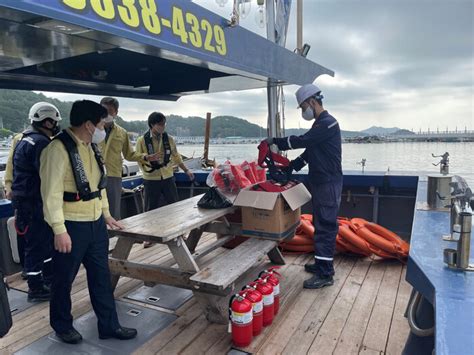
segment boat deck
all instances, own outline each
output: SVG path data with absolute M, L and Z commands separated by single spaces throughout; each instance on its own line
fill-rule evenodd
M 311 259 L 308 255 L 286 255 L 287 264 L 281 268 L 282 280 L 280 310 L 272 325 L 264 329 L 263 333 L 254 339 L 251 346 L 240 350 L 250 353 L 267 354 L 381 354 L 400 354 L 410 331 L 407 322 L 403 315 L 412 289 L 405 280 L 406 267 L 396 261 L 385 261 L 339 256 L 335 260 L 336 274 L 334 286 L 318 290 L 303 290 L 302 281 L 311 275 L 303 271 L 303 265 Z M 231 337 L 227 330 L 227 326 L 208 323 L 196 301 L 192 298 L 176 311 L 177 319 L 170 325 L 138 349 L 134 354 L 226 354 L 231 348 Z M 50 333 L 48 303 L 41 303 L 13 316 L 13 327 L 8 335 L 0 340 L 0 353 L 14 353 L 40 338 Z M 85 271 L 81 269 L 75 281 L 72 293 L 74 318 L 91 311 L 87 287 Z M 134 245 L 129 260 L 157 264 L 166 262 L 170 257 L 166 246 L 158 245 L 145 249 L 140 245 Z M 123 298 L 127 293 L 143 285 L 141 281 L 121 277 L 115 293 L 117 299 Z M 26 291 L 27 285 L 16 274 L 9 278 L 11 287 Z M 219 249 L 201 259 L 204 264 L 223 251 Z M 215 239 L 215 235 L 207 234 L 202 238 L 202 247 Z M 148 308 L 158 308 L 151 305 L 135 303 Z

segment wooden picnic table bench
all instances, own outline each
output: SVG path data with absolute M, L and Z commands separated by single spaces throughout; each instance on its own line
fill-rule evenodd
M 241 233 L 241 225 L 237 223 L 229 223 L 225 216 L 234 212 L 236 207 L 220 209 L 203 209 L 196 206 L 202 194 L 122 220 L 124 230 L 109 230 L 110 236 L 117 236 L 118 240 L 109 260 L 113 289 L 116 285 L 120 276 L 143 280 L 147 283 L 159 283 L 193 290 L 195 297 L 203 306 L 210 321 L 222 323 L 228 322 L 228 311 L 227 296 L 240 287 L 247 271 L 267 255 L 273 263 L 284 264 L 284 259 L 277 247 L 279 241 L 250 238 L 235 248 L 227 251 L 201 269 L 199 265 L 199 258 L 209 253 Z M 152 265 L 136 263 L 127 260 L 134 243 L 145 241 L 167 245 L 178 267 L 171 267 L 173 263 L 165 265 Z M 222 236 L 198 253 L 194 253 L 204 231 L 216 233 Z

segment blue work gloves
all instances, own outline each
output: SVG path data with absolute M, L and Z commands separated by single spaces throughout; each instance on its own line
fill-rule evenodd
M 299 171 L 306 165 L 306 163 L 303 158 L 299 157 L 297 157 L 297 158 L 291 161 L 290 162 L 289 166 L 292 170 Z

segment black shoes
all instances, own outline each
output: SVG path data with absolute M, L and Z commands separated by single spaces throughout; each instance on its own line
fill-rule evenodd
M 51 297 L 51 293 L 49 288 L 44 285 L 43 285 L 38 288 L 28 290 L 28 297 L 27 295 L 28 302 L 40 302 L 49 301 Z
M 82 341 L 82 337 L 81 335 L 76 329 L 72 328 L 71 330 L 65 333 L 57 333 L 56 331 L 56 336 L 64 342 L 70 344 L 76 344 Z
M 99 337 L 100 339 L 104 339 L 115 338 L 121 340 L 128 340 L 136 337 L 137 335 L 137 330 L 132 328 L 120 327 L 117 329 L 112 333 L 108 334 L 103 334 L 99 333 Z
M 137 334 L 137 330 L 130 328 L 120 327 L 110 334 L 99 334 L 99 339 L 104 339 L 115 338 L 121 340 L 126 340 L 130 339 L 135 338 Z M 57 333 L 56 331 L 56 336 L 64 342 L 70 344 L 76 344 L 82 341 L 82 336 L 76 329 L 72 328 L 72 329 L 65 333 Z
M 315 273 L 315 275 L 318 271 L 316 264 L 314 262 L 312 263 L 308 263 L 304 265 L 305 271 L 312 273 Z
M 325 277 L 317 275 L 314 275 L 314 276 L 304 282 L 303 287 L 307 289 L 318 289 L 326 286 L 330 286 L 334 284 L 334 281 L 332 276 L 327 276 Z

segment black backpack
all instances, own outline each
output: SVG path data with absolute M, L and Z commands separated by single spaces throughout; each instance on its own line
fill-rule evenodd
M 7 286 L 3 274 L 0 270 L 0 337 L 6 335 L 12 326 L 12 318 L 7 293 Z

